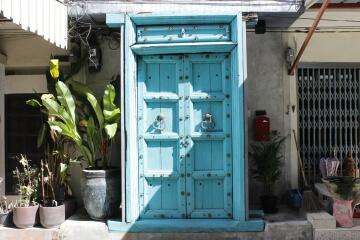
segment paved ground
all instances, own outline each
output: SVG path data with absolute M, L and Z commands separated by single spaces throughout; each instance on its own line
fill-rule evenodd
M 326 213 L 319 213 L 307 215 L 301 211 L 295 211 L 285 208 L 281 208 L 279 213 L 265 216 L 267 223 L 264 232 L 219 233 L 150 233 L 108 233 L 107 227 L 104 222 L 98 222 L 89 220 L 89 219 L 84 211 L 80 211 L 65 222 L 60 228 L 52 229 L 45 229 L 38 227 L 27 229 L 21 229 L 0 227 L 0 240 L 186 240 L 218 240 L 222 239 L 227 240 L 319 240 L 360 240 L 360 219 L 355 219 L 354 222 L 356 226 L 348 229 L 335 227 L 335 221 L 332 216 Z

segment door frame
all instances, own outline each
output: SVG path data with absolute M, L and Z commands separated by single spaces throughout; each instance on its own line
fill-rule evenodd
M 137 119 L 137 55 L 144 55 L 153 54 L 161 49 L 161 53 L 185 53 L 210 52 L 230 52 L 231 57 L 232 87 L 232 121 L 232 144 L 233 158 L 239 161 L 233 161 L 233 220 L 246 221 L 246 207 L 245 196 L 246 192 L 245 163 L 246 156 L 245 151 L 245 108 L 244 104 L 234 104 L 238 102 L 244 102 L 244 85 L 245 79 L 244 70 L 246 66 L 246 62 L 242 52 L 246 43 L 244 34 L 245 32 L 245 25 L 242 19 L 242 13 L 237 13 L 233 15 L 189 16 L 158 15 L 152 14 L 130 15 L 125 16 L 125 107 L 126 151 L 126 222 L 133 222 L 139 219 L 140 214 L 139 210 L 138 191 L 138 178 Z M 231 42 L 222 43 L 199 43 L 167 44 L 168 48 L 164 49 L 163 44 L 156 44 L 146 45 L 136 44 L 136 26 L 139 24 L 143 25 L 156 24 L 160 22 L 177 23 L 207 23 L 212 22 L 231 24 Z

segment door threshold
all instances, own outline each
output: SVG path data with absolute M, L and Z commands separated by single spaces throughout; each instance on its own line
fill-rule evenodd
M 110 232 L 121 232 L 144 233 L 152 233 L 181 232 L 183 233 L 188 232 L 253 232 L 259 232 L 264 231 L 264 227 L 265 225 L 263 219 L 253 219 L 246 221 L 241 221 L 225 219 L 147 219 L 143 220 L 139 220 L 135 222 L 131 223 L 125 223 L 118 220 L 108 220 L 107 222 L 108 228 Z

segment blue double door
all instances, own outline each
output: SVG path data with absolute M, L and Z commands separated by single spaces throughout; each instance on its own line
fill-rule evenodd
M 138 110 L 138 162 L 140 218 L 232 218 L 232 183 L 231 112 L 231 74 L 230 57 L 228 53 L 161 55 L 138 56 L 137 102 Z

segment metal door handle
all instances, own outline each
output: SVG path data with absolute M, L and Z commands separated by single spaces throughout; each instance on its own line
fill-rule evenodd
M 163 113 L 159 113 L 159 114 L 155 119 L 155 120 L 152 125 L 153 128 L 160 131 L 161 133 L 165 128 L 166 127 L 165 120 L 165 115 Z
M 205 131 L 209 131 L 214 129 L 215 127 L 215 122 L 213 117 L 211 113 L 206 113 L 204 116 L 202 121 L 200 125 L 203 130 Z

